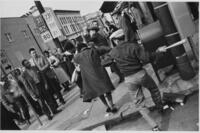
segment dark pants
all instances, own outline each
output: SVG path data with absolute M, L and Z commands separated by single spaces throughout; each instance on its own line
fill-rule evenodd
M 41 107 L 43 106 L 39 106 L 41 105 L 37 102 L 39 101 L 34 101 L 32 97 L 28 94 L 26 94 L 26 96 L 32 106 L 36 112 L 39 116 L 43 115 L 43 112 Z
M 59 100 L 59 101 L 63 103 L 64 101 L 64 99 L 60 91 L 62 90 L 62 89 L 57 79 L 55 78 L 51 78 L 47 77 L 46 79 L 50 90 L 49 91 L 52 96 L 56 95 Z
M 79 71 L 78 74 L 78 78 L 76 82 L 76 83 L 80 89 L 80 94 L 83 94 L 83 90 L 82 81 L 81 73 Z
M 23 119 L 24 120 L 29 120 L 30 118 L 29 109 L 27 104 L 25 100 L 21 95 L 20 97 L 16 98 L 15 105 L 16 105 L 18 109 L 18 113 L 19 111 L 21 115 Z
M 54 98 L 46 89 L 45 91 L 45 87 L 44 84 L 40 83 L 36 85 L 38 86 L 37 87 L 39 91 L 39 99 L 38 101 L 40 105 L 41 106 L 44 113 L 49 117 L 51 113 L 48 107 L 49 106 L 51 110 L 53 113 L 56 112 L 58 106 L 55 99 Z M 47 105 L 48 103 L 48 106 Z
M 1 104 L 1 124 L 0 129 L 3 130 L 20 130 L 20 129 L 16 124 L 14 121 L 14 119 L 19 119 L 19 116 L 15 113 L 8 111 L 2 103 Z

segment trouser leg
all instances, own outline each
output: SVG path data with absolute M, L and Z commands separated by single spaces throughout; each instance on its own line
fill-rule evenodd
M 56 112 L 58 105 L 54 97 L 49 93 L 48 92 L 47 90 L 43 95 L 43 96 L 45 100 L 49 106 L 53 113 Z
M 21 113 L 24 120 L 29 120 L 30 118 L 30 116 L 28 106 L 26 102 L 23 97 L 19 97 L 17 100 L 16 104 L 17 104 Z
M 52 96 L 54 93 L 62 104 L 64 101 L 64 99 L 60 91 L 61 90 L 63 89 L 61 88 L 59 82 L 54 78 L 49 78 L 48 81 L 50 82 L 48 82 L 50 86 L 51 89 L 54 89 L 52 90 L 53 92 Z
M 141 85 L 129 83 L 127 83 L 127 85 L 129 89 L 128 91 L 131 99 L 133 103 L 136 107 L 140 106 L 140 105 L 143 101 L 144 100 L 144 96 Z
M 156 84 L 152 78 L 146 73 L 144 77 L 143 76 L 141 84 L 150 91 L 153 101 L 155 104 L 157 108 L 161 109 L 163 106 L 163 105 L 160 92 Z
M 76 83 L 80 89 L 80 94 L 83 94 L 83 92 L 82 79 L 81 74 L 78 74 L 78 78 Z
M 57 110 L 58 106 L 58 105 L 54 97 L 53 98 L 53 94 L 52 96 L 49 91 L 44 89 L 45 88 L 43 84 L 39 83 L 41 84 L 38 84 L 38 88 L 40 89 L 40 93 L 42 97 L 46 102 L 49 106 L 53 113 Z
M 111 92 L 109 92 L 105 94 L 106 97 L 110 106 L 111 107 L 115 106 L 114 105 Z
M 104 95 L 102 95 L 98 97 L 100 98 L 100 99 L 104 105 L 108 108 L 109 108 L 109 106 L 106 100 Z
M 26 96 L 32 106 L 38 115 L 41 116 L 43 114 L 42 109 L 40 105 L 37 101 L 35 101 L 28 95 Z
M 38 102 L 40 105 L 44 114 L 48 117 L 52 116 L 51 115 L 51 112 L 48 107 L 46 103 L 45 104 L 45 100 L 41 95 L 38 100 Z
M 143 102 L 144 96 L 142 90 L 141 85 L 137 84 L 127 83 L 128 88 L 129 90 L 129 94 L 131 98 L 132 102 L 133 100 L 133 106 L 134 104 L 136 108 L 138 108 L 139 113 L 140 113 L 150 126 L 153 128 L 157 126 L 157 123 L 150 117 L 148 113 L 149 113 L 148 109 L 145 107 L 143 103 L 145 102 Z

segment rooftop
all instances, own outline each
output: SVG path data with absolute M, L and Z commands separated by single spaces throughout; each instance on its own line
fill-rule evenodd
M 54 10 L 55 13 L 80 13 L 80 11 L 78 10 Z

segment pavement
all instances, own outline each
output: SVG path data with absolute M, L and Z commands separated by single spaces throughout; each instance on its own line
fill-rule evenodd
M 106 130 L 107 125 L 111 125 L 113 123 L 117 122 L 122 121 L 130 116 L 138 117 L 139 114 L 137 109 L 134 108 L 131 103 L 131 100 L 128 94 L 128 90 L 126 88 L 126 84 L 122 83 L 118 85 L 118 78 L 115 74 L 111 74 L 110 70 L 108 68 L 107 70 L 116 89 L 112 92 L 114 102 L 119 108 L 118 113 L 114 114 L 106 114 L 106 109 L 99 99 L 97 99 L 91 103 L 84 103 L 80 97 L 79 99 L 79 89 L 80 88 L 76 87 L 66 94 L 64 96 L 66 103 L 65 105 L 61 105 L 60 108 L 63 111 L 57 114 L 50 122 L 45 115 L 40 118 L 43 124 L 41 127 L 34 117 L 32 121 L 31 119 L 32 124 L 22 129 L 33 130 Z M 148 72 L 154 79 L 158 85 L 161 93 L 165 92 L 169 92 L 178 93 L 186 95 L 192 94 L 193 92 L 198 90 L 198 74 L 192 79 L 188 81 L 183 81 L 177 73 L 169 77 L 163 77 L 164 81 L 162 84 L 159 84 L 154 74 L 150 65 L 145 65 Z M 146 98 L 145 104 L 148 108 L 155 106 L 151 99 L 150 94 L 146 89 L 143 89 Z
M 199 98 L 199 94 L 195 92 L 189 96 L 185 105 L 183 106 L 178 105 L 174 105 L 174 111 L 170 110 L 167 111 L 164 115 L 160 115 L 156 110 L 150 112 L 150 116 L 156 120 L 156 121 L 159 125 L 162 131 L 198 131 L 199 129 L 199 123 L 198 125 L 199 119 L 199 102 L 198 104 Z M 132 117 L 130 117 L 125 120 L 121 121 L 120 123 L 116 123 L 111 126 L 110 127 L 109 131 L 125 131 L 123 130 L 130 131 L 147 131 L 151 128 L 144 119 L 140 116 L 136 118 Z

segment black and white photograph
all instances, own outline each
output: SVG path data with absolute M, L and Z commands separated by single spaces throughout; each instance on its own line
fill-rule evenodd
M 199 131 L 199 1 L 147 1 L 133 0 L 127 1 L 93 0 L 0 0 L 0 61 L 0 71 L 1 75 L 0 82 L 1 103 L 0 112 L 0 130 L 11 131 L 21 130 L 22 131 L 64 131 L 68 132 L 75 131 L 100 131 L 104 132 L 109 131 L 126 131 L 130 132 L 139 131 Z

